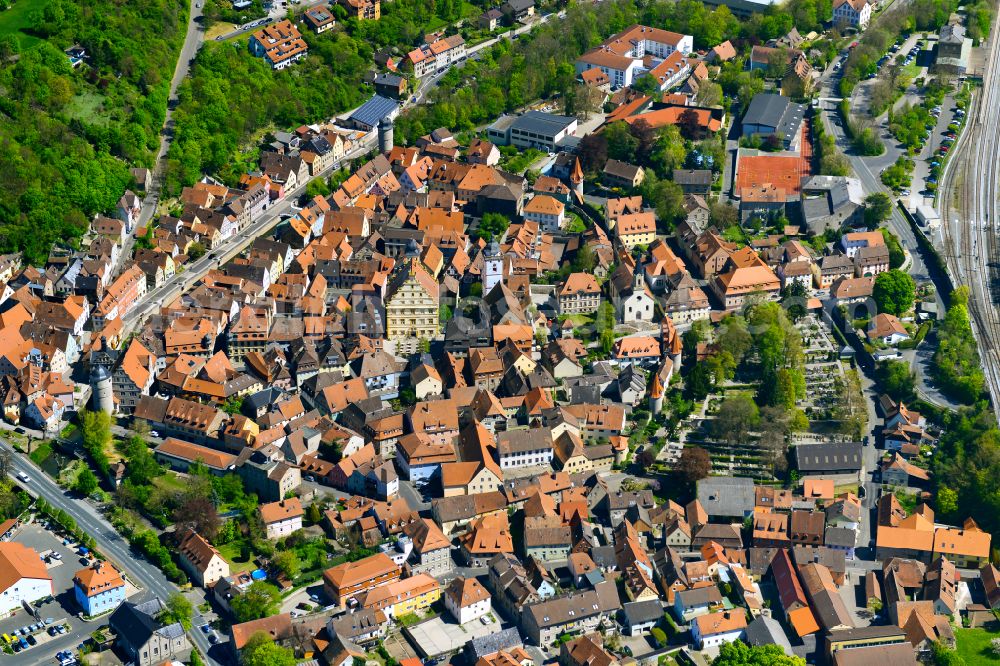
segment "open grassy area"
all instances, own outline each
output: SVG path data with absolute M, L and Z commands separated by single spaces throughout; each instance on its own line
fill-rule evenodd
M 921 70 L 920 66 L 914 62 L 907 65 L 902 66 L 900 70 L 901 75 L 912 81 L 916 79 L 919 75 Z
M 1000 657 L 995 656 L 990 645 L 990 641 L 995 638 L 1000 638 L 1000 632 L 992 632 L 982 628 L 956 628 L 954 632 L 956 637 L 956 652 L 969 666 L 996 663 L 1000 663 Z
M 31 459 L 35 464 L 40 465 L 52 455 L 52 446 L 47 442 L 42 442 L 33 446 L 30 456 Z
M 848 484 L 836 486 L 834 491 L 835 495 L 839 495 L 845 493 L 851 493 L 857 495 L 858 491 L 858 484 Z
M 218 22 L 213 24 L 207 29 L 205 39 L 208 40 L 215 40 L 217 37 L 228 34 L 236 29 L 236 24 L 225 22 Z
M 230 566 L 231 574 L 252 570 L 255 566 L 252 560 L 243 560 L 241 557 L 241 543 L 237 541 L 217 546 L 218 551 Z
M 107 125 L 109 121 L 108 115 L 103 112 L 104 102 L 105 98 L 101 95 L 90 92 L 74 96 L 67 108 L 68 113 L 72 117 L 89 124 Z
M 29 15 L 34 9 L 41 9 L 47 4 L 47 0 L 16 0 L 10 9 L 0 12 L 0 37 L 10 34 L 15 34 L 18 38 L 22 51 L 36 46 L 41 40 L 37 37 L 28 34 L 23 30 L 30 26 Z
M 170 491 L 181 492 L 186 490 L 186 480 L 174 472 L 170 471 L 153 479 L 153 485 L 164 490 Z

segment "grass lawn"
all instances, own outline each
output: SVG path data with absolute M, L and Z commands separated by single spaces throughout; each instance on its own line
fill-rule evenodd
M 587 230 L 586 223 L 574 212 L 570 211 L 567 217 L 569 218 L 569 222 L 567 226 L 567 231 L 571 233 L 581 233 Z
M 229 563 L 232 574 L 251 570 L 255 568 L 254 562 L 241 559 L 241 543 L 237 541 L 217 546 L 217 549 L 223 558 Z
M 858 484 L 845 484 L 847 485 L 836 486 L 834 492 L 837 496 L 844 493 L 851 493 L 857 496 L 858 490 Z
M 956 637 L 956 654 L 963 659 L 968 666 L 993 663 L 1000 663 L 1000 659 L 993 654 L 990 643 L 991 639 L 1000 637 L 1000 633 L 988 631 L 982 628 L 956 628 L 954 632 Z
M 32 446 L 33 448 L 29 457 L 35 464 L 40 465 L 51 456 L 52 452 L 51 445 L 47 442 L 43 442 Z
M 174 472 L 167 471 L 164 475 L 157 477 L 153 480 L 153 485 L 161 489 L 170 491 L 181 492 L 186 491 L 186 481 Z
M 901 67 L 900 72 L 901 75 L 908 78 L 911 82 L 912 81 L 917 78 L 922 68 L 914 62 L 908 65 Z
M 902 508 L 909 514 L 915 510 L 917 502 L 917 498 L 916 494 L 910 494 L 900 490 L 894 492 Z
M 205 39 L 206 41 L 210 40 L 214 40 L 219 36 L 228 34 L 236 29 L 236 24 L 225 22 L 217 22 L 210 26 L 206 32 Z
M 571 322 L 574 327 L 579 327 L 592 324 L 594 320 L 592 316 L 581 314 L 573 314 L 569 315 L 559 315 L 559 321 L 562 322 L 567 320 Z
M 732 225 L 723 231 L 723 237 L 726 241 L 739 244 L 746 244 L 746 235 L 743 230 L 739 225 Z
M 18 38 L 22 51 L 32 48 L 42 41 L 39 38 L 26 33 L 22 30 L 30 25 L 29 14 L 35 9 L 42 9 L 48 0 L 16 0 L 10 9 L 0 12 L 0 37 L 9 34 L 15 34 Z

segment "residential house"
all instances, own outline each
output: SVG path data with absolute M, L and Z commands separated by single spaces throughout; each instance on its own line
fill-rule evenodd
M 891 346 L 897 345 L 904 340 L 908 340 L 910 336 L 900 320 L 894 315 L 887 313 L 879 313 L 872 319 L 867 332 L 867 337 L 873 341 L 879 341 Z
M 182 538 L 177 549 L 182 568 L 186 571 L 196 585 L 205 588 L 209 588 L 221 578 L 230 576 L 230 568 L 228 563 L 221 555 L 217 549 L 193 530 L 189 530 Z
M 419 520 L 407 523 L 402 530 L 412 540 L 413 546 L 409 570 L 413 573 L 427 573 L 433 576 L 440 576 L 452 570 L 451 544 L 434 521 L 426 517 Z
M 381 15 L 380 10 L 381 0 L 339 0 L 339 4 L 347 10 L 348 16 L 352 16 L 360 20 L 379 20 Z
M 253 33 L 248 43 L 248 48 L 251 54 L 257 57 L 263 57 L 273 69 L 279 70 L 293 64 L 307 55 L 308 47 L 297 27 L 290 21 L 286 19 L 267 26 Z
M 55 594 L 52 579 L 45 567 L 45 563 L 35 550 L 15 541 L 0 542 L 0 568 L 7 573 L 0 588 L 0 615 L 6 616 L 26 603 L 30 604 L 42 598 Z
M 77 572 L 73 579 L 75 597 L 85 616 L 94 617 L 113 610 L 125 600 L 126 586 L 120 572 L 110 564 L 102 561 L 98 561 L 94 564 Z
M 645 174 L 642 168 L 628 163 L 613 159 L 609 159 L 606 163 L 602 172 L 602 180 L 608 187 L 636 188 L 642 183 Z
M 596 630 L 603 620 L 610 620 L 621 606 L 615 583 L 610 581 L 599 583 L 593 588 L 530 604 L 524 606 L 521 613 L 521 625 L 523 633 L 534 646 L 552 645 L 558 635 L 564 633 L 584 633 Z
M 501 469 L 510 469 L 522 467 L 541 466 L 549 466 L 554 456 L 552 432 L 550 428 L 544 428 L 521 429 L 508 430 L 497 435 L 497 450 Z
M 371 589 L 398 580 L 400 575 L 400 569 L 385 553 L 379 553 L 354 562 L 346 562 L 326 570 L 323 572 L 324 590 L 328 597 L 341 607 L 349 603 L 354 604 L 359 596 Z
M 692 641 L 701 649 L 720 646 L 720 645 L 738 640 L 744 636 L 747 624 L 745 612 L 741 609 L 736 609 L 701 615 L 695 618 L 691 626 Z
M 462 625 L 485 616 L 492 611 L 492 602 L 491 595 L 476 578 L 459 576 L 453 579 L 446 588 L 444 594 L 446 610 Z
M 259 510 L 262 521 L 265 527 L 267 539 L 274 540 L 287 536 L 296 531 L 302 529 L 304 512 L 300 500 L 295 497 L 294 497 L 260 505 Z
M 565 204 L 549 195 L 540 194 L 531 198 L 523 207 L 523 215 L 526 220 L 537 223 L 543 231 L 560 231 L 565 223 Z
M 716 585 L 707 585 L 702 587 L 677 591 L 674 595 L 673 611 L 676 618 L 683 623 L 688 623 L 695 618 L 719 610 L 723 607 L 722 595 Z
M 656 218 L 653 212 L 638 212 L 619 216 L 616 221 L 613 231 L 616 237 L 622 246 L 630 250 L 638 246 L 645 247 L 653 243 L 656 237 Z
M 571 273 L 562 284 L 557 287 L 557 296 L 560 314 L 566 315 L 579 314 L 589 314 L 597 311 L 601 300 L 601 289 L 593 275 L 589 273 Z
M 325 32 L 333 28 L 336 23 L 335 18 L 330 10 L 325 7 L 316 6 L 308 9 L 304 12 L 303 16 L 309 28 L 318 34 Z
M 847 27 L 862 31 L 867 27 L 871 16 L 871 11 L 872 5 L 864 0 L 835 0 L 833 7 L 833 24 L 842 28 Z
M 441 584 L 425 572 L 405 578 L 392 581 L 383 585 L 371 587 L 357 597 L 362 608 L 380 610 L 389 618 L 399 618 L 426 610 L 435 602 L 441 598 Z
M 158 597 L 141 603 L 125 601 L 117 607 L 108 620 L 109 627 L 116 635 L 116 647 L 130 663 L 140 666 L 155 666 L 171 660 L 188 660 L 192 647 L 180 622 L 163 625 L 157 618 L 167 609 L 165 605 Z

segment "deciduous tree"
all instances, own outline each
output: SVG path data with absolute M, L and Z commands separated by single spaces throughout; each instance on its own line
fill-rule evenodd
M 274 642 L 272 638 L 262 631 L 250 637 L 240 654 L 240 661 L 243 666 L 295 666 L 297 661 L 292 650 L 281 646 Z M 237 596 L 234 603 L 241 598 Z
M 280 591 L 273 584 L 263 581 L 255 581 L 248 587 L 244 593 L 235 597 L 231 602 L 234 615 L 239 622 L 245 622 L 270 616 L 276 613 L 281 598 Z
M 696 446 L 687 446 L 683 450 L 676 468 L 681 477 L 689 486 L 693 486 L 700 480 L 707 477 L 711 470 L 711 461 L 708 453 L 704 448 Z
M 911 309 L 915 298 L 915 283 L 910 275 L 897 269 L 892 269 L 876 276 L 872 295 L 880 312 L 888 313 L 899 316 Z

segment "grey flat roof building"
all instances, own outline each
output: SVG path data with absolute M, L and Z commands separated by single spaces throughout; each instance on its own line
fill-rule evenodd
M 702 506 L 710 517 L 738 518 L 741 520 L 753 512 L 755 497 L 753 480 L 745 477 L 708 477 L 698 482 L 697 495 Z
M 806 109 L 804 105 L 794 103 L 788 98 L 781 95 L 770 93 L 762 93 L 754 96 L 743 117 L 743 135 L 764 134 L 779 134 L 785 137 L 792 137 L 797 134 L 803 121 Z
M 518 116 L 502 116 L 487 128 L 487 137 L 495 143 L 516 145 L 520 147 L 532 147 L 553 150 L 556 144 L 571 135 L 577 129 L 577 121 L 575 117 L 558 115 L 537 111 L 530 111 Z
M 353 126 L 359 129 L 368 130 L 376 127 L 381 119 L 387 116 L 394 119 L 399 111 L 399 104 L 394 100 L 375 94 L 372 98 L 352 113 L 348 119 Z
M 844 473 L 857 472 L 863 468 L 862 446 L 861 442 L 848 442 L 844 443 L 831 443 L 800 445 L 795 448 L 799 472 L 818 473 Z

